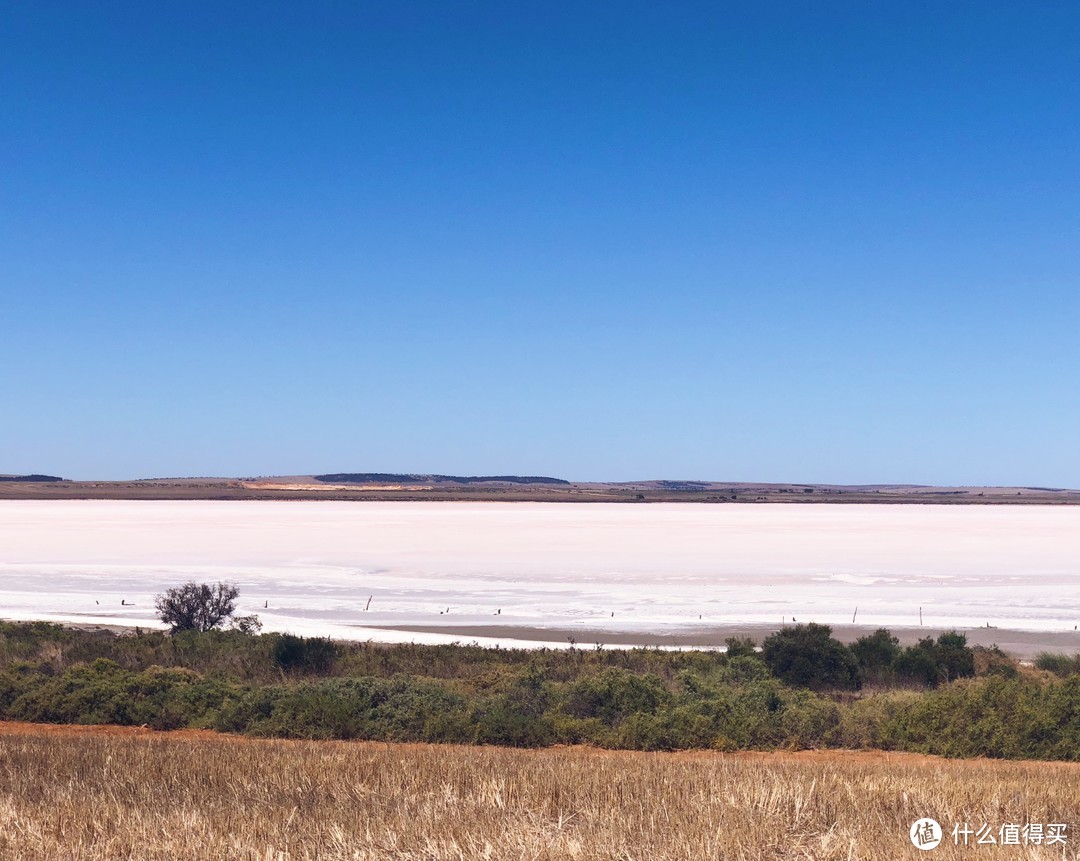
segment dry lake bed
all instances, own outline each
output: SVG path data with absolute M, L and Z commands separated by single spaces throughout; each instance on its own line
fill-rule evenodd
M 1052 506 L 594 504 L 365 502 L 70 501 L 0 501 L 0 617 L 109 625 L 155 625 L 153 595 L 185 581 L 234 580 L 241 588 L 241 610 L 258 613 L 267 629 L 385 641 L 514 643 L 609 644 L 717 645 L 732 631 L 762 633 L 793 621 L 828 623 L 849 636 L 881 625 L 910 638 L 954 626 L 969 629 L 972 642 L 995 642 L 1022 655 L 1043 649 L 1080 651 L 1080 507 Z

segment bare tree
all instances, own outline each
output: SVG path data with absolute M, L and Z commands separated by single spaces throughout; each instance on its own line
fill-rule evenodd
M 220 582 L 214 585 L 190 583 L 169 589 L 163 594 L 155 596 L 155 606 L 159 619 L 170 626 L 172 633 L 186 630 L 207 631 L 219 627 L 233 616 L 239 591 L 235 584 Z

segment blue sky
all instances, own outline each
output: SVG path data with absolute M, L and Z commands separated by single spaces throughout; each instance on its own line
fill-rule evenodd
M 0 45 L 0 472 L 44 471 L 76 478 L 303 473 L 346 470 L 548 474 L 591 481 L 645 478 L 1080 486 L 1080 7 L 1067 3 L 549 3 L 11 3 L 5 10 Z

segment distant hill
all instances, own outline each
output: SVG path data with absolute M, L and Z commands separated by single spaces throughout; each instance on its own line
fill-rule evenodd
M 507 475 L 501 476 L 462 476 L 410 474 L 360 473 L 343 473 L 339 474 L 326 474 L 313 476 L 316 480 L 327 483 L 390 484 L 397 484 L 413 482 L 434 483 L 476 484 L 491 482 L 522 484 L 568 485 L 569 481 L 552 477 Z
M 547 476 L 497 475 L 460 476 L 436 474 L 366 472 L 264 476 L 245 478 L 214 477 L 113 481 L 74 481 L 46 475 L 0 475 L 0 500 L 14 499 L 247 500 L 290 499 L 350 501 L 477 501 L 577 503 L 613 503 L 788 504 L 803 504 L 1080 505 L 1080 490 L 1022 487 L 975 487 L 884 484 L 862 485 L 726 482 L 669 479 L 620 482 L 574 482 Z

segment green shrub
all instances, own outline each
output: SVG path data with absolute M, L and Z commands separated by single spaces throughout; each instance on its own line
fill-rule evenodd
M 727 658 L 743 657 L 751 657 L 757 655 L 757 644 L 755 640 L 748 636 L 732 636 L 725 640 Z
M 926 637 L 913 646 L 907 648 L 896 658 L 895 669 L 898 677 L 932 687 L 955 679 L 973 676 L 975 672 L 974 651 L 966 645 L 966 635 L 951 631 L 940 634 L 936 641 L 931 637 Z
M 978 757 L 1080 760 L 1080 676 L 1045 685 L 1022 677 L 1010 679 L 997 676 L 953 682 L 910 700 L 896 716 L 893 732 L 898 748 L 955 757 Z
M 521 747 L 540 747 L 553 743 L 556 736 L 554 721 L 547 712 L 554 700 L 553 689 L 540 662 L 532 661 L 527 668 L 509 679 L 499 681 L 494 692 L 482 698 L 471 714 L 474 731 L 473 741 L 482 744 L 494 744 Z
M 902 735 L 898 730 L 902 722 L 901 716 L 924 694 L 913 691 L 895 691 L 855 700 L 840 711 L 840 721 L 830 741 L 838 747 L 853 749 L 874 749 L 891 750 L 904 748 Z
M 791 685 L 816 689 L 855 689 L 861 686 L 859 667 L 852 653 L 843 643 L 831 637 L 831 627 L 810 623 L 783 629 L 766 638 L 763 645 L 763 657 L 773 675 Z
M 1036 656 L 1034 664 L 1037 668 L 1054 674 L 1063 677 L 1080 673 L 1080 653 L 1070 656 L 1065 654 L 1042 652 Z
M 849 647 L 858 662 L 865 680 L 881 683 L 890 681 L 894 677 L 895 663 L 901 652 L 898 639 L 887 629 L 881 627 L 871 634 L 860 637 Z
M 555 723 L 551 717 L 543 713 L 536 713 L 511 695 L 501 694 L 483 699 L 470 713 L 470 722 L 473 727 L 472 743 L 534 748 L 552 744 L 556 738 Z
M 293 685 L 282 685 L 251 689 L 243 696 L 223 706 L 217 720 L 218 728 L 261 736 L 318 739 L 370 739 L 386 741 L 463 741 L 468 737 L 461 720 L 467 705 L 463 697 L 437 683 L 399 676 L 392 679 L 330 679 Z
M 275 634 L 270 636 L 272 643 L 271 654 L 274 665 L 282 669 L 306 672 L 322 675 L 331 672 L 341 656 L 341 649 L 328 638 L 305 638 L 287 634 Z
M 652 674 L 640 676 L 625 670 L 609 668 L 595 675 L 585 677 L 569 684 L 563 696 L 563 710 L 570 715 L 579 718 L 596 718 L 610 726 L 633 714 L 641 713 L 652 714 L 671 697 L 659 677 Z
M 784 745 L 794 749 L 802 749 L 824 747 L 836 733 L 841 723 L 841 709 L 837 703 L 814 695 L 807 691 L 796 691 L 787 701 L 779 716 L 779 735 Z
M 352 644 L 277 635 L 254 637 L 228 631 L 190 632 L 172 636 L 150 631 L 129 636 L 0 623 L 0 717 L 55 722 L 143 724 L 159 729 L 198 726 L 271 737 L 373 739 L 387 741 L 473 742 L 534 747 L 560 742 L 652 750 L 846 746 L 919 751 L 947 755 L 1080 760 L 1080 679 L 1067 656 L 1040 656 L 1037 663 L 1064 678 L 1018 673 L 1015 663 L 997 649 L 969 649 L 963 636 L 951 632 L 901 651 L 893 663 L 935 690 L 905 690 L 867 695 L 806 689 L 850 686 L 856 653 L 868 672 L 883 672 L 895 643 L 885 630 L 857 642 L 854 652 L 838 650 L 828 628 L 804 625 L 775 635 L 766 652 L 671 652 L 649 649 L 562 652 L 482 649 L 478 647 Z M 977 678 L 953 679 L 978 670 Z
M 9 718 L 42 722 L 92 724 L 149 725 L 167 729 L 190 725 L 203 719 L 220 701 L 223 694 L 192 671 L 178 668 L 152 667 L 140 673 L 133 673 L 106 659 L 98 659 L 89 664 L 72 668 L 58 676 L 39 675 L 25 678 L 13 687 L 3 686 L 5 698 L 17 693 L 4 708 Z
M 258 730 L 264 728 L 274 712 L 276 704 L 283 690 L 278 687 L 257 687 L 233 691 L 225 698 L 213 719 L 212 729 L 223 732 L 259 734 Z

